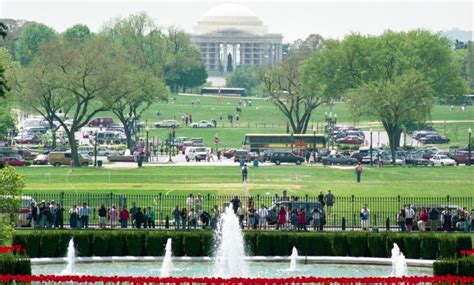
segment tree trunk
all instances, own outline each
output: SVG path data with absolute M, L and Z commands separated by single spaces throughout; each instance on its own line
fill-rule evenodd
M 72 167 L 81 167 L 77 150 L 77 145 L 75 139 L 75 132 L 71 130 L 69 133 L 67 133 L 68 138 L 70 147 L 71 147 L 71 154 L 72 160 L 73 162 Z
M 51 127 L 52 139 L 52 143 L 51 148 L 53 151 L 56 147 L 56 129 L 54 126 L 52 129 Z
M 392 164 L 395 165 L 396 155 L 396 149 L 399 148 L 402 129 L 396 126 L 392 126 L 394 127 L 385 127 L 389 140 L 389 144 L 391 152 L 392 158 Z
M 131 150 L 132 148 L 132 136 L 129 124 L 123 124 L 124 126 L 124 130 L 126 137 L 127 148 Z

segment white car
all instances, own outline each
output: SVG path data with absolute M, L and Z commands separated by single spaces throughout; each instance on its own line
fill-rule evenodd
M 163 120 L 163 121 L 155 123 L 154 126 L 156 128 L 179 128 L 180 126 L 180 124 L 175 120 Z
M 97 149 L 97 155 L 99 156 L 120 155 L 120 152 L 116 150 L 111 149 L 104 147 L 98 146 Z M 94 147 L 92 146 L 82 146 L 78 147 L 78 153 L 79 153 L 83 155 L 91 156 L 91 158 L 94 154 Z
M 442 155 L 438 154 L 434 156 L 429 160 L 433 163 L 434 166 L 438 165 L 443 166 L 452 166 L 456 165 L 456 161 L 450 158 L 446 155 Z
M 204 147 L 187 147 L 185 150 L 185 157 L 187 162 L 194 160 L 197 162 L 201 161 L 202 160 L 206 160 L 207 154 L 207 149 Z
M 211 121 L 206 120 L 203 120 L 190 124 L 190 127 L 195 128 L 211 128 L 215 127 L 214 123 Z

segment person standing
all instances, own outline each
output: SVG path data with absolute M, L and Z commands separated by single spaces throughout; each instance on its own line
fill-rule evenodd
M 118 214 L 117 210 L 115 205 L 111 205 L 113 206 L 109 209 L 108 215 L 110 222 L 111 229 L 113 229 L 117 226 L 116 225 Z
M 415 212 L 411 206 L 410 204 L 407 204 L 405 208 L 405 222 L 407 230 L 407 232 L 411 232 L 413 229 L 413 227 Z
M 267 225 L 267 220 L 266 220 L 268 215 L 268 211 L 263 203 L 262 205 L 261 203 L 261 207 L 258 212 L 258 216 L 259 228 L 265 230 Z
M 135 227 L 139 230 L 144 222 L 144 216 L 143 212 L 142 212 L 140 207 L 138 207 L 135 216 Z
M 69 211 L 69 220 L 70 228 L 74 228 L 73 229 L 78 227 L 78 221 L 79 211 L 76 205 L 73 205 Z
M 444 232 L 445 230 L 446 232 L 451 230 L 451 212 L 447 206 L 446 206 L 444 210 L 442 211 L 441 216 L 441 221 L 443 228 Z
M 197 212 L 201 212 L 202 211 L 203 199 L 201 194 L 199 192 L 195 200 L 195 208 Z
M 187 209 L 190 209 L 194 207 L 194 198 L 193 194 L 189 194 L 188 198 L 186 199 L 186 203 Z
M 397 222 L 399 226 L 400 231 L 404 231 L 406 230 L 405 223 L 406 223 L 405 208 L 401 208 L 398 214 L 397 215 Z
M 426 225 L 428 221 L 428 213 L 426 209 L 427 208 L 422 208 L 422 210 L 418 217 L 418 221 L 417 223 L 419 231 L 426 231 Z
M 319 195 L 318 196 L 318 201 L 321 203 L 322 207 L 323 209 L 325 205 L 324 197 L 325 199 L 325 196 L 323 192 L 324 191 L 320 191 Z
M 65 211 L 64 207 L 59 204 L 57 204 L 56 209 L 56 222 L 55 227 L 58 228 L 63 229 L 64 227 L 64 220 L 63 222 L 64 216 L 64 211 Z
M 220 212 L 218 207 L 216 204 L 212 210 L 212 216 L 210 225 L 213 230 L 215 230 L 217 228 L 217 224 L 220 216 Z
M 89 218 L 90 210 L 86 203 L 84 202 L 82 207 L 79 209 L 79 213 L 81 224 L 81 228 L 88 228 Z
M 194 208 L 191 208 L 188 215 L 188 229 L 191 229 L 191 226 L 194 229 L 196 229 L 197 225 L 198 215 Z
M 186 207 L 183 207 L 181 210 L 181 217 L 182 225 L 183 229 L 186 229 L 188 224 L 188 212 Z
M 174 219 L 175 229 L 180 229 L 181 221 L 181 212 L 179 208 L 179 205 L 176 205 L 175 208 L 172 213 L 173 219 Z
M 121 228 L 127 228 L 128 226 L 128 221 L 130 217 L 129 212 L 126 206 L 125 206 L 120 210 L 119 215 L 120 224 Z
M 327 208 L 327 213 L 330 214 L 335 201 L 335 198 L 331 191 L 332 190 L 328 190 L 328 192 L 325 197 L 326 204 Z
M 287 214 L 284 206 L 281 206 L 279 211 L 278 214 L 278 221 L 276 229 L 283 229 L 285 224 L 286 224 L 286 220 Z
M 40 208 L 37 204 L 32 202 L 31 204 L 32 222 L 32 227 L 36 229 L 39 228 L 40 222 Z
M 234 196 L 234 198 L 229 202 L 232 204 L 232 208 L 233 208 L 235 214 L 237 213 L 237 209 L 241 206 L 241 202 L 239 198 L 237 197 L 239 196 Z
M 355 168 L 356 180 L 359 184 L 361 180 L 361 176 L 363 169 L 363 168 L 360 162 L 359 162 Z
M 145 218 L 146 218 L 146 221 L 148 228 L 155 228 L 155 213 L 151 207 L 148 207 L 147 210 Z
M 362 208 L 360 213 L 361 225 L 363 231 L 368 231 L 369 227 L 370 211 L 367 204 L 364 204 L 363 208 Z
M 132 228 L 134 228 L 136 223 L 135 220 L 136 219 L 135 216 L 138 210 L 138 208 L 136 206 L 136 202 L 134 202 L 133 201 L 132 206 L 130 210 L 130 216 Z
M 106 225 L 107 210 L 106 209 L 104 204 L 101 204 L 101 205 L 98 211 L 99 221 L 99 228 L 104 229 L 105 229 Z
M 438 229 L 438 222 L 440 218 L 439 213 L 435 205 L 429 211 L 428 215 L 429 219 L 430 231 L 437 231 Z
M 242 182 L 247 183 L 248 171 L 247 165 L 245 163 L 242 167 L 241 171 L 242 177 Z
M 306 217 L 305 212 L 303 207 L 302 206 L 299 210 L 298 215 L 298 230 L 302 230 L 306 231 L 307 230 L 306 225 Z
M 51 227 L 56 227 L 57 221 L 56 223 L 57 215 L 57 211 L 56 213 L 57 208 L 56 204 L 54 200 L 51 200 L 51 204 L 49 206 L 51 218 L 51 224 L 50 222 Z

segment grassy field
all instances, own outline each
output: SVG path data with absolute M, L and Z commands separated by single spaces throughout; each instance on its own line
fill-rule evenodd
M 249 172 L 250 195 L 264 195 L 268 192 L 272 195 L 287 190 L 290 195 L 303 196 L 307 194 L 311 196 L 317 195 L 320 190 L 332 189 L 336 196 L 348 196 L 353 195 L 366 197 L 377 196 L 438 197 L 455 196 L 474 197 L 474 168 L 465 166 L 440 168 L 422 167 L 414 168 L 388 167 L 381 169 L 367 168 L 362 175 L 362 183 L 356 183 L 353 168 L 341 169 L 319 167 L 283 165 L 285 166 L 265 166 L 257 168 L 251 168 Z M 237 166 L 204 166 L 194 167 L 182 166 L 170 167 L 166 166 L 135 169 L 77 169 L 72 174 L 69 168 L 20 168 L 19 172 L 25 176 L 26 187 L 24 192 L 55 192 L 70 191 L 80 193 L 108 193 L 113 192 L 117 194 L 182 194 L 197 193 L 217 195 L 237 194 L 242 196 L 245 192 L 245 188 L 240 179 L 240 170 Z
M 168 103 L 155 104 L 143 114 L 142 120 L 147 121 L 149 126 L 160 120 L 176 118 L 181 123 L 182 127 L 176 130 L 176 136 L 197 137 L 202 137 L 209 147 L 212 143 L 212 139 L 217 132 L 221 140 L 220 147 L 226 148 L 239 146 L 246 133 L 285 133 L 287 120 L 273 104 L 272 102 L 267 100 L 253 99 L 251 107 L 242 107 L 243 111 L 239 122 L 231 125 L 227 120 L 229 113 L 235 116 L 239 98 L 224 98 L 221 103 L 217 103 L 216 98 L 208 97 L 173 95 L 176 100 L 172 100 Z M 452 140 L 451 145 L 465 145 L 467 140 L 467 131 L 469 127 L 474 128 L 474 123 L 461 122 L 474 119 L 474 108 L 468 107 L 466 111 L 462 112 L 458 108 L 452 111 L 448 106 L 438 105 L 434 108 L 431 118 L 438 130 L 444 134 L 446 124 L 446 133 Z M 338 122 L 360 126 L 366 129 L 382 130 L 381 123 L 353 122 L 344 103 L 337 103 L 332 106 L 320 106 L 314 112 L 311 120 L 310 129 L 317 126 L 321 130 L 324 124 L 325 112 L 332 112 L 337 114 Z M 194 122 L 201 120 L 215 120 L 219 123 L 217 129 L 193 129 L 185 127 L 181 119 L 182 114 L 191 114 Z M 168 137 L 169 129 L 150 129 L 150 136 L 158 136 L 162 139 Z M 192 100 L 196 101 L 198 97 L 200 101 L 199 105 L 191 105 Z M 105 113 L 100 116 L 113 116 Z M 160 118 L 155 114 L 160 111 Z M 441 146 L 447 149 L 447 144 Z

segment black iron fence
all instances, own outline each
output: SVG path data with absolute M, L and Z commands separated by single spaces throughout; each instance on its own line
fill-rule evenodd
M 44 193 L 28 193 L 24 195 L 33 199 L 38 204 L 52 202 L 65 208 L 61 219 L 65 227 L 69 227 L 70 221 L 69 209 L 75 205 L 80 208 L 85 202 L 89 208 L 89 225 L 95 228 L 99 223 L 99 208 L 103 203 L 108 210 L 113 206 L 119 211 L 124 206 L 131 208 L 133 204 L 144 209 L 150 207 L 154 213 L 154 221 L 155 228 L 174 228 L 174 224 L 172 212 L 177 205 L 180 210 L 184 208 L 188 211 L 192 208 L 209 213 L 212 217 L 212 210 L 216 205 L 221 211 L 236 196 L 196 195 L 192 197 L 181 195 L 167 195 L 159 192 L 155 195 L 145 194 L 135 194 L 129 195 L 110 193 Z M 370 211 L 369 222 L 370 227 L 382 230 L 397 229 L 398 225 L 396 217 L 398 212 L 405 204 L 411 204 L 414 209 L 423 208 L 431 209 L 435 205 L 439 210 L 440 215 L 445 206 L 449 206 L 452 211 L 466 207 L 469 211 L 474 208 L 474 197 L 403 197 L 399 196 L 391 197 L 361 197 L 353 196 L 335 197 L 333 206 L 323 205 L 326 219 L 325 228 L 336 230 L 359 230 L 361 227 L 360 212 L 365 203 Z M 271 212 L 275 213 L 284 204 L 287 210 L 292 207 L 300 207 L 313 208 L 319 197 L 309 196 L 298 197 L 297 201 L 282 203 L 282 197 L 266 195 L 258 195 L 254 196 L 238 196 L 241 207 L 240 213 L 243 217 L 243 223 L 246 228 L 249 220 L 250 208 L 254 208 L 257 212 L 263 204 Z M 17 222 L 17 226 L 32 226 L 31 219 L 31 211 L 28 211 L 28 201 L 25 197 Z M 54 227 L 54 222 L 50 221 L 51 227 Z M 107 223 L 114 222 L 107 218 Z M 269 228 L 275 227 L 270 222 Z M 199 221 L 197 227 L 202 226 Z M 48 222 L 43 226 L 48 227 Z M 56 224 L 59 224 L 55 216 Z M 127 226 L 131 227 L 130 221 Z M 292 222 L 289 218 L 288 223 Z

